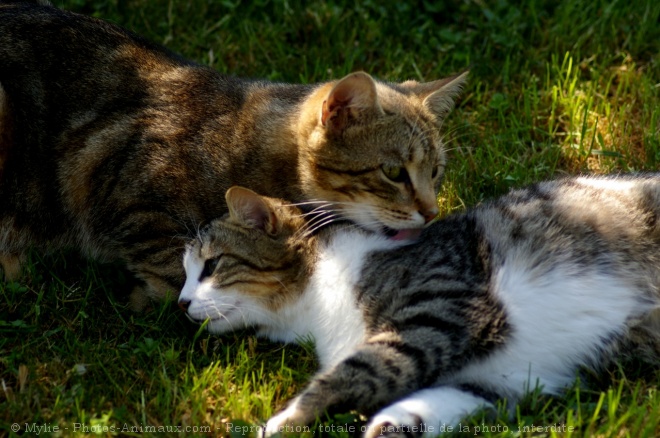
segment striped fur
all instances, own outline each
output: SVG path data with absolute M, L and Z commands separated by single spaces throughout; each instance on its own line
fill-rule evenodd
M 512 406 L 538 384 L 545 393 L 554 394 L 572 384 L 581 366 L 596 370 L 630 352 L 657 365 L 660 352 L 660 174 L 636 176 L 578 177 L 536 184 L 431 224 L 414 245 L 397 242 L 351 228 L 332 227 L 303 238 L 299 211 L 239 187 L 228 190 L 227 202 L 238 207 L 227 217 L 212 222 L 188 248 L 184 260 L 188 279 L 179 299 L 191 319 L 200 322 L 208 318 L 208 329 L 217 334 L 248 326 L 258 326 L 264 336 L 287 342 L 314 337 L 322 370 L 291 404 L 267 423 L 266 436 L 293 426 L 312 422 L 325 411 L 356 410 L 372 416 L 365 436 L 418 430 L 430 435 L 503 397 Z M 286 273 L 273 282 L 270 291 L 261 287 L 263 281 L 281 270 Z M 236 264 L 235 251 L 240 251 L 250 263 Z M 209 257 L 220 262 L 201 273 Z M 241 271 L 241 280 L 227 283 L 237 269 Z
M 184 245 L 200 226 L 227 212 L 223 193 L 234 184 L 293 202 L 312 201 L 306 208 L 324 210 L 323 220 L 347 218 L 369 229 L 405 238 L 409 229 L 419 229 L 437 213 L 436 196 L 445 165 L 445 152 L 438 129 L 466 78 L 466 74 L 429 83 L 406 82 L 399 84 L 376 82 L 367 73 L 356 72 L 340 80 L 314 85 L 296 85 L 238 79 L 193 63 L 112 24 L 48 6 L 46 2 L 0 1 L 0 258 L 6 279 L 20 274 L 20 261 L 28 248 L 51 249 L 74 247 L 93 257 L 122 260 L 145 285 L 134 293 L 134 305 L 141 307 L 144 297 L 161 297 L 179 292 L 185 276 L 180 264 Z

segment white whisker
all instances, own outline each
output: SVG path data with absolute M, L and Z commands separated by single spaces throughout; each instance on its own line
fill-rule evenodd
M 341 218 L 338 216 L 333 216 L 328 218 L 323 218 L 326 220 L 319 221 L 312 224 L 307 224 L 307 226 L 297 231 L 294 236 L 296 238 L 304 238 L 308 237 L 312 234 L 317 230 L 336 221 Z
M 282 204 L 282 207 L 295 207 L 308 205 L 321 204 L 330 204 L 334 203 L 332 201 L 324 200 L 308 200 L 306 201 L 294 203 L 286 203 Z
M 338 219 L 335 217 L 329 219 L 319 223 L 315 224 L 304 232 L 300 237 L 305 238 L 309 236 L 315 232 L 317 230 L 336 221 Z
M 302 217 L 313 216 L 317 216 L 325 214 L 329 214 L 333 212 L 332 210 L 327 210 L 323 208 L 324 206 L 322 207 L 318 207 L 313 210 L 309 212 L 298 215 L 293 216 L 296 217 Z

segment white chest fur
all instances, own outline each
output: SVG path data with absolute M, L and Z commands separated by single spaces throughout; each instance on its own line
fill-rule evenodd
M 339 233 L 319 251 L 319 258 L 309 283 L 301 299 L 282 311 L 282 330 L 277 332 L 271 331 L 268 335 L 278 340 L 289 342 L 312 335 L 315 342 L 321 368 L 325 369 L 341 361 L 354 351 L 354 347 L 364 340 L 365 328 L 362 311 L 358 307 L 355 297 L 355 285 L 359 279 L 366 255 L 373 251 L 381 249 L 390 249 L 402 244 L 375 235 L 356 231 Z

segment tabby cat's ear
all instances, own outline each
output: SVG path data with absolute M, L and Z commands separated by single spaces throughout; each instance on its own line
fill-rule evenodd
M 225 196 L 230 215 L 235 220 L 245 227 L 263 230 L 267 233 L 273 235 L 279 231 L 279 222 L 275 213 L 269 204 L 263 197 L 248 189 L 238 186 L 234 186 L 227 191 Z
M 321 122 L 324 126 L 338 130 L 344 129 L 347 125 L 352 117 L 356 117 L 361 112 L 367 110 L 373 110 L 383 112 L 378 102 L 376 84 L 372 77 L 366 73 L 362 72 L 355 72 L 348 75 L 336 83 L 328 95 L 322 106 L 321 117 Z
M 431 82 L 421 83 L 413 81 L 408 81 L 401 84 L 401 86 L 409 90 L 423 99 L 423 104 L 436 115 L 439 120 L 444 119 L 449 112 L 453 109 L 455 101 L 467 81 L 469 71 L 465 71 L 457 75 Z

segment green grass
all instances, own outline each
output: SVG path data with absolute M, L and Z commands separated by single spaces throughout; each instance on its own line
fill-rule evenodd
M 430 80 L 471 67 L 471 81 L 445 128 L 451 159 L 445 184 L 440 196 L 444 213 L 459 209 L 528 182 L 563 174 L 656 170 L 660 161 L 660 3 L 654 0 L 476 1 L 451 2 L 313 1 L 304 4 L 275 0 L 240 1 L 66 0 L 58 5 L 113 21 L 221 72 L 293 82 L 311 82 L 340 77 L 359 68 L 385 80 Z M 310 349 L 269 343 L 245 333 L 213 338 L 187 322 L 174 306 L 163 306 L 146 315 L 133 315 L 125 305 L 130 282 L 118 267 L 95 264 L 70 253 L 46 257 L 33 254 L 24 280 L 0 286 L 0 436 L 14 423 L 61 428 L 55 435 L 151 436 L 162 427 L 182 427 L 186 436 L 229 434 L 228 425 L 248 427 L 262 423 L 298 391 L 317 367 Z M 660 371 L 631 361 L 589 381 L 586 389 L 572 389 L 563 397 L 529 396 L 510 419 L 503 409 L 496 418 L 479 416 L 462 423 L 463 432 L 454 431 L 453 436 L 555 436 L 650 437 L 660 435 Z M 324 425 L 355 424 L 356 417 L 350 414 L 335 418 Z

